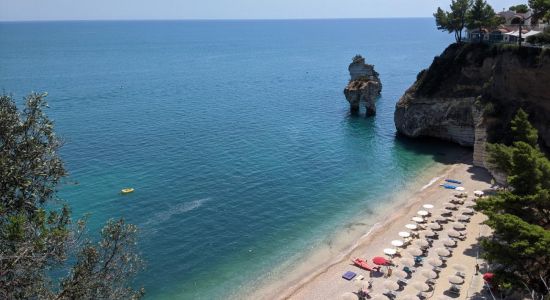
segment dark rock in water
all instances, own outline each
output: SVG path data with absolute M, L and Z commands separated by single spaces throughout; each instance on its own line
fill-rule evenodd
M 376 114 L 375 99 L 380 96 L 382 85 L 379 78 L 379 74 L 374 69 L 374 65 L 366 64 L 364 59 L 361 55 L 356 55 L 353 60 L 348 69 L 350 73 L 351 79 L 344 91 L 345 96 L 350 105 L 350 111 L 353 115 L 359 113 L 361 103 L 364 103 L 366 108 L 366 115 L 371 116 Z

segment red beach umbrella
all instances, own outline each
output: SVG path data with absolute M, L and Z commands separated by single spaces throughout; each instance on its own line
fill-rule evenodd
M 372 260 L 374 264 L 379 265 L 385 265 L 389 264 L 389 262 L 386 258 L 382 257 L 374 257 Z
M 494 273 L 486 273 L 484 274 L 483 275 L 483 279 L 488 282 L 491 282 L 494 277 Z

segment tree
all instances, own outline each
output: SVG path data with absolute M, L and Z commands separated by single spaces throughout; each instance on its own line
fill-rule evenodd
M 528 119 L 528 114 L 524 110 L 520 108 L 511 122 L 511 127 L 512 135 L 515 141 L 520 142 L 524 142 L 528 144 L 533 147 L 537 147 L 538 137 L 538 133 L 537 129 L 532 126 Z
M 517 5 L 516 5 L 509 7 L 509 10 L 518 13 L 527 13 L 529 9 L 529 7 L 525 4 L 519 4 Z
M 529 3 L 529 7 L 533 10 L 533 18 L 536 20 L 543 18 L 547 20 L 550 19 L 550 0 L 529 0 L 528 3 Z
M 471 8 L 468 12 L 466 19 L 466 27 L 470 30 L 478 29 L 479 33 L 479 41 L 482 42 L 483 40 L 483 28 L 491 28 L 500 24 L 500 18 L 496 14 L 492 7 L 484 0 L 475 0 Z
M 475 208 L 488 216 L 486 223 L 493 229 L 493 236 L 482 240 L 484 251 L 483 256 L 494 266 L 498 281 L 515 287 L 522 291 L 526 286 L 540 295 L 548 295 L 550 291 L 547 287 L 550 280 L 550 160 L 538 149 L 537 142 L 538 138 L 537 131 L 528 121 L 528 115 L 520 109 L 511 122 L 512 145 L 508 146 L 500 144 L 491 145 L 487 148 L 491 162 L 495 163 L 501 170 L 507 173 L 511 189 L 499 192 L 495 195 L 478 201 Z
M 456 42 L 459 43 L 462 41 L 462 32 L 465 27 L 466 23 L 466 19 L 467 13 L 472 4 L 472 0 L 452 0 L 450 7 L 451 11 L 445 11 L 438 7 L 437 11 L 434 15 L 436 22 L 437 27 L 439 30 L 446 31 L 450 33 L 454 33 Z
M 62 144 L 54 133 L 53 124 L 45 115 L 44 110 L 47 106 L 45 99 L 46 94 L 32 94 L 26 98 L 24 111 L 19 111 L 11 96 L 0 95 L 0 299 L 90 299 L 107 298 L 111 299 L 136 298 L 143 294 L 142 290 L 133 290 L 128 286 L 130 278 L 137 272 L 141 262 L 135 248 L 135 226 L 125 224 L 122 220 L 108 222 L 104 228 L 101 242 L 96 244 L 84 238 L 83 233 L 85 226 L 85 220 L 72 221 L 69 206 L 57 198 L 56 189 L 59 183 L 67 174 L 58 153 Z M 65 278 L 52 278 L 53 274 L 69 270 L 69 275 Z M 74 265 L 69 265 L 68 260 L 75 261 Z

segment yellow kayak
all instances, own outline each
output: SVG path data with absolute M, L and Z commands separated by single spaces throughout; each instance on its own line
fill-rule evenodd
M 122 194 L 126 194 L 134 192 L 134 188 L 125 188 L 121 190 L 121 192 Z

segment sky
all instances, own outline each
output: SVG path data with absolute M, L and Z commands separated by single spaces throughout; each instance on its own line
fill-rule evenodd
M 339 18 L 383 18 L 406 17 L 430 17 L 438 6 L 448 7 L 450 0 L 0 0 L 0 21 L 60 20 L 137 20 L 152 19 L 156 20 L 171 19 L 278 19 Z M 495 10 L 499 11 L 512 5 L 527 2 L 526 0 L 488 0 Z

